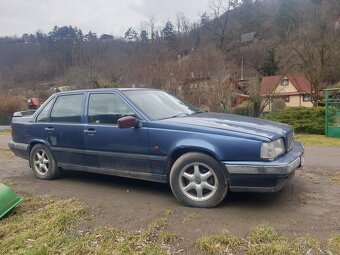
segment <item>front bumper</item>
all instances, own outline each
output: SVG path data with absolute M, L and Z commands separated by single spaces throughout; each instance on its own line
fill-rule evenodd
M 225 161 L 221 163 L 227 168 L 229 185 L 230 191 L 247 192 L 274 192 L 283 188 L 294 175 L 296 170 L 302 167 L 304 163 L 304 147 L 300 142 L 294 141 L 293 149 L 283 156 L 274 161 L 258 162 L 229 162 Z

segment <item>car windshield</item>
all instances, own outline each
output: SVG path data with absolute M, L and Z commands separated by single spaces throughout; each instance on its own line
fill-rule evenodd
M 177 98 L 163 91 L 159 91 L 147 90 L 143 91 L 139 90 L 132 91 L 124 91 L 124 93 L 140 110 L 152 120 L 158 120 L 170 118 L 186 116 L 198 113 L 197 109 L 192 106 L 181 101 Z

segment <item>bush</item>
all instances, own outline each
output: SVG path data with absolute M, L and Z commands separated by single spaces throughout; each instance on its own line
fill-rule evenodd
M 275 113 L 276 114 L 270 114 L 265 116 L 264 118 L 283 123 L 290 125 L 294 128 L 296 133 L 315 134 L 324 134 L 325 120 L 325 107 L 314 107 L 310 108 L 300 107 L 288 107 L 283 110 Z
M 246 105 L 242 106 L 238 106 L 232 109 L 232 113 L 235 114 L 245 116 L 252 116 L 253 109 L 252 108 L 250 105 Z
M 23 100 L 17 97 L 8 95 L 6 94 L 0 94 L 0 125 L 9 125 L 11 121 L 12 116 L 14 112 L 22 110 L 24 107 Z
M 259 105 L 253 102 L 247 101 L 245 101 L 240 105 L 233 108 L 231 112 L 233 114 L 245 116 L 255 117 L 259 117 L 260 113 Z

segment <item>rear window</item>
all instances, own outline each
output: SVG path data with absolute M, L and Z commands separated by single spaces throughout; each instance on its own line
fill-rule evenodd
M 56 101 L 52 109 L 50 120 L 51 122 L 76 123 L 80 123 L 81 121 L 81 112 L 84 95 L 80 94 L 81 95 L 71 95 L 59 96 Z

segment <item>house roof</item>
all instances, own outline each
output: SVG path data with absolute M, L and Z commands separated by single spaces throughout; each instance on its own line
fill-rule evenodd
M 280 75 L 263 77 L 261 84 L 261 95 L 268 95 L 272 93 L 279 84 L 282 79 L 286 77 L 288 78 L 288 79 L 293 85 L 297 90 L 299 94 L 309 93 L 312 91 L 312 87 L 310 81 L 302 74 L 290 74 L 286 75 Z
M 246 33 L 241 35 L 241 42 L 243 43 L 248 42 L 252 42 L 254 40 L 256 33 L 257 32 L 249 32 L 251 33 Z
M 37 98 L 29 98 L 27 101 L 29 105 L 34 106 L 39 106 L 40 104 L 39 99 Z

